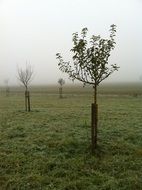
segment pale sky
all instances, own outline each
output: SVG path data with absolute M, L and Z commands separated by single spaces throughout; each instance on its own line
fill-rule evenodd
M 16 76 L 17 76 L 17 67 L 24 67 L 27 61 L 33 66 L 35 75 L 32 84 L 48 84 L 57 83 L 59 77 L 62 77 L 67 80 L 67 74 L 63 74 L 59 71 L 55 54 L 59 52 L 62 54 L 66 61 L 70 61 L 70 50 L 72 47 L 72 33 L 76 32 L 80 32 L 83 27 L 87 27 L 89 31 L 87 35 L 100 35 L 104 38 L 109 36 L 109 29 L 111 24 L 117 25 L 116 44 L 115 50 L 111 52 L 110 64 L 116 63 L 121 68 L 111 76 L 108 81 L 115 81 L 119 82 L 124 81 L 139 81 L 139 78 L 142 74 L 142 15 L 142 0 L 0 0 L 0 85 L 2 85 L 5 79 L 9 79 L 9 85 L 18 84 Z

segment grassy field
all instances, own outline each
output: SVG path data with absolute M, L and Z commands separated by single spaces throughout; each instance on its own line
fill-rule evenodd
M 22 89 L 12 88 L 9 97 L 5 96 L 4 89 L 1 90 L 0 99 L 0 190 L 142 190 L 142 85 L 106 85 L 100 87 L 98 100 L 99 106 L 99 132 L 98 147 L 95 155 L 92 156 L 90 150 L 90 106 L 93 100 L 91 88 L 73 87 L 64 87 L 64 99 L 59 99 L 57 87 L 37 87 L 31 88 L 31 96 L 32 110 L 29 114 L 24 111 L 24 99 Z

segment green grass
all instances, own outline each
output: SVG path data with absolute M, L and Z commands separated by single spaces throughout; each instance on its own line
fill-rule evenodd
M 70 87 L 64 88 L 65 95 L 63 99 L 58 99 L 58 89 L 54 88 L 47 89 L 43 88 L 34 88 L 31 92 L 32 110 L 29 114 L 24 111 L 24 98 L 21 91 L 11 89 L 11 95 L 7 98 L 3 92 L 0 96 L 0 186 L 0 190 L 91 190 L 142 190 L 142 119 L 141 115 L 142 111 L 142 97 L 141 95 L 142 89 L 129 86 L 128 90 L 124 87 L 113 87 L 104 87 L 100 88 L 100 94 L 98 99 L 99 107 L 99 122 L 98 147 L 95 155 L 91 156 L 90 145 L 90 106 L 93 99 L 90 88 Z M 132 96 L 137 92 L 138 96 Z

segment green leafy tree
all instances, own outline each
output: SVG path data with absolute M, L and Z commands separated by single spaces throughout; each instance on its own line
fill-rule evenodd
M 110 76 L 113 72 L 118 70 L 119 67 L 115 64 L 111 64 L 109 67 L 109 59 L 111 51 L 114 49 L 115 45 L 114 36 L 115 38 L 116 30 L 116 24 L 115 26 L 114 24 L 110 26 L 110 34 L 109 39 L 104 39 L 99 36 L 92 35 L 89 42 L 87 40 L 87 33 L 88 29 L 87 28 L 83 28 L 80 37 L 77 32 L 73 34 L 73 47 L 71 50 L 72 54 L 73 52 L 72 60 L 73 58 L 73 63 L 64 61 L 60 53 L 57 53 L 56 56 L 59 62 L 58 63 L 59 69 L 63 72 L 68 73 L 70 79 L 74 80 L 76 79 L 84 83 L 84 85 L 88 84 L 93 86 L 94 92 L 94 102 L 92 105 L 92 150 L 93 152 L 97 145 L 97 135 L 98 115 L 97 94 L 97 88 L 101 82 Z

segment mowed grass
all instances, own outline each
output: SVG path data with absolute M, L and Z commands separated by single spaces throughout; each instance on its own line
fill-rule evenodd
M 64 87 L 64 99 L 59 99 L 58 94 L 58 89 L 54 87 L 48 89 L 42 88 L 35 88 L 31 89 L 31 100 L 32 110 L 29 114 L 24 111 L 24 98 L 22 92 L 14 89 L 11 93 L 9 97 L 5 97 L 4 91 L 0 96 L 0 186 L 0 190 L 91 190 L 142 190 L 142 95 L 141 97 L 142 88 L 135 88 L 135 86 L 123 87 L 110 86 L 112 87 L 102 87 L 99 92 L 98 102 L 99 106 L 99 122 L 98 147 L 95 155 L 92 155 L 90 149 L 90 106 L 93 100 L 92 93 L 92 89 L 79 87 Z

